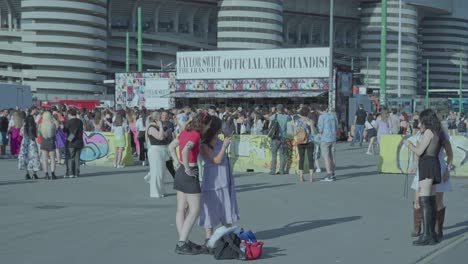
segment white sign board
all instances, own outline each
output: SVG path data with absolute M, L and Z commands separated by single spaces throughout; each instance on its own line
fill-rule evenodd
M 151 109 L 158 109 L 162 108 L 167 109 L 171 108 L 171 98 L 167 97 L 170 93 L 169 86 L 169 79 L 146 79 L 146 85 L 144 95 L 145 93 L 145 100 L 146 100 L 145 104 L 146 108 Z
M 329 48 L 301 48 L 297 49 L 246 50 L 226 51 L 188 52 L 177 52 L 177 79 L 183 80 L 190 79 L 196 80 L 211 79 L 246 79 L 251 78 L 255 79 L 262 78 L 324 78 L 329 76 Z

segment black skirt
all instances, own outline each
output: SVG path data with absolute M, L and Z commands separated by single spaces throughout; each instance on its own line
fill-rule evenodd
M 56 147 L 55 137 L 51 138 L 43 138 L 40 148 L 41 150 L 48 151 L 53 151 L 57 148 Z
M 196 177 L 190 176 L 185 173 L 185 169 L 184 166 L 180 166 L 177 170 L 175 175 L 174 184 L 174 189 L 181 192 L 190 194 L 194 194 L 201 193 L 201 189 L 199 179 L 199 174 L 198 167 L 193 167 L 189 168 L 193 171 L 196 171 L 197 176 Z
M 439 184 L 441 181 L 441 167 L 440 162 L 438 157 L 428 156 L 422 156 L 419 160 L 418 166 L 419 172 L 419 181 L 421 181 L 427 179 L 431 179 L 434 181 L 433 184 Z

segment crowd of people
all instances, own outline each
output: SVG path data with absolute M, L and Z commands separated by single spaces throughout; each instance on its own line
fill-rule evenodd
M 11 155 L 18 159 L 18 169 L 26 171 L 25 179 L 39 179 L 38 172 L 42 170 L 45 179 L 56 180 L 56 164 L 62 164 L 62 153 L 66 167 L 65 177 L 78 177 L 80 173 L 80 153 L 84 146 L 83 132 L 113 132 L 115 149 L 114 168 L 124 168 L 123 154 L 126 147 L 131 148 L 134 157 L 140 159 L 142 166 L 149 165 L 149 173 L 143 178 L 150 184 L 150 197 L 161 198 L 166 196 L 165 179 L 172 176 L 177 194 L 176 225 L 179 238 L 175 251 L 179 254 L 199 254 L 207 251 L 206 246 L 199 245 L 189 240 L 190 233 L 198 218 L 198 224 L 206 230 L 206 243 L 213 235 L 213 228 L 219 225 L 230 226 L 240 219 L 232 167 L 227 153 L 232 135 L 252 134 L 270 136 L 272 157 L 270 175 L 285 174 L 285 138 L 294 135 L 299 156 L 299 182 L 305 182 L 305 164 L 307 159 L 309 182 L 315 182 L 315 173 L 321 172 L 318 160 L 322 157 L 325 165 L 326 174 L 321 181 L 336 181 L 335 144 L 337 140 L 338 122 L 336 114 L 325 107 L 311 107 L 302 104 L 294 111 L 279 104 L 269 109 L 258 107 L 252 109 L 211 107 L 195 110 L 190 108 L 149 111 L 145 109 L 128 109 L 115 111 L 108 109 L 81 110 L 53 108 L 49 110 L 32 107 L 26 111 L 2 111 L 0 116 L 1 146 L 2 155 L 6 155 L 6 146 L 9 145 Z M 374 155 L 374 146 L 379 144 L 384 134 L 416 135 L 417 141 L 404 140 L 404 144 L 414 153 L 414 162 L 411 170 L 416 176 L 412 186 L 416 192 L 414 203 L 414 227 L 413 236 L 420 236 L 414 245 L 431 245 L 439 242 L 443 235 L 442 228 L 445 216 L 445 206 L 443 202 L 443 193 L 450 190 L 449 173 L 452 169 L 453 154 L 449 140 L 450 136 L 457 133 L 465 135 L 468 122 L 463 113 L 457 114 L 452 112 L 445 118 L 439 119 L 436 112 L 429 110 L 412 114 L 411 118 L 403 111 L 381 109 L 377 114 L 367 113 L 361 104 L 356 112 L 351 140 L 351 147 L 358 141 L 361 147 L 365 139 L 369 143 L 367 154 Z M 130 135 L 130 147 L 127 143 L 126 135 Z M 280 157 L 279 167 L 276 160 L 278 152 Z

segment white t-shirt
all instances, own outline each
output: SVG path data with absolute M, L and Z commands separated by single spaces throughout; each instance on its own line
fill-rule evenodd
M 114 133 L 114 137 L 123 137 L 125 136 L 125 132 L 128 127 L 128 125 L 125 121 L 124 123 L 123 121 L 122 126 L 116 126 L 112 125 L 112 130 Z
M 373 128 L 377 129 L 377 124 L 375 120 L 371 120 L 373 121 L 370 123 L 367 121 L 365 122 L 365 126 L 366 130 L 372 129 Z
M 138 131 L 142 131 L 144 132 L 146 131 L 146 127 L 143 124 L 143 120 L 144 119 L 140 118 L 136 121 L 136 124 L 135 125 Z

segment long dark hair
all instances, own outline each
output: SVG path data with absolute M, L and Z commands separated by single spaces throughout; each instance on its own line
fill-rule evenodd
M 35 120 L 33 116 L 32 115 L 28 115 L 26 118 L 24 128 L 24 134 L 27 135 L 30 140 L 32 140 L 36 138 L 37 136 L 37 128 Z
M 208 145 L 209 145 L 212 140 L 216 137 L 220 131 L 222 127 L 222 121 L 218 117 L 214 116 L 211 117 L 211 122 L 210 127 L 203 137 L 203 141 L 202 142 Z
M 203 125 L 205 125 L 209 124 L 213 117 L 206 112 L 201 112 L 203 113 L 199 113 L 194 116 L 191 121 L 190 121 L 186 124 L 185 129 L 187 131 L 196 131 L 201 135 L 202 135 Z
M 419 123 L 423 125 L 424 125 L 425 129 L 429 129 L 434 133 L 432 134 L 437 135 L 440 133 L 441 129 L 441 123 L 435 112 L 431 109 L 427 109 L 423 111 L 422 111 L 419 116 Z

